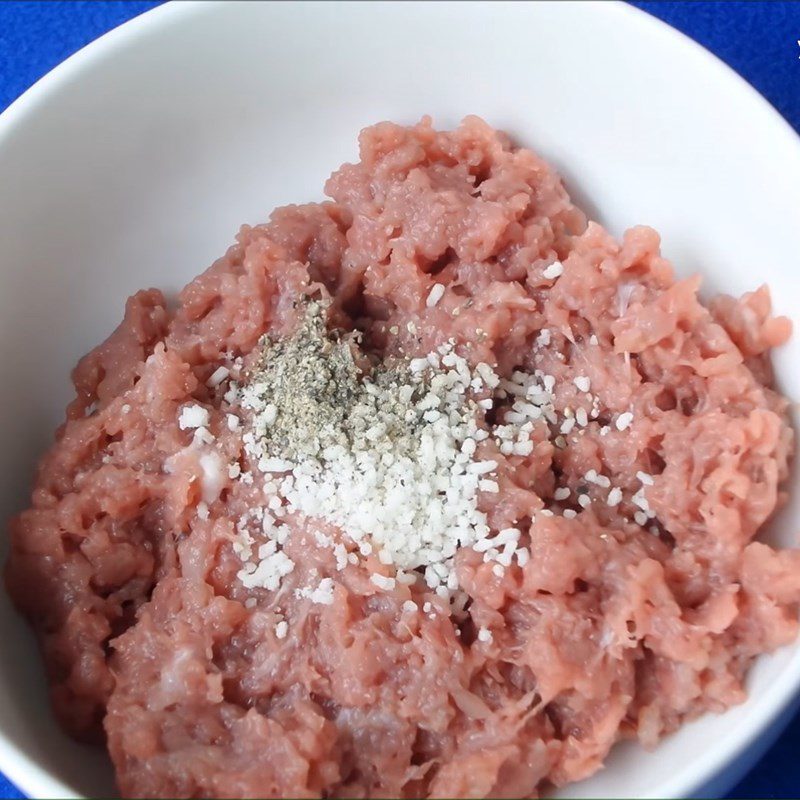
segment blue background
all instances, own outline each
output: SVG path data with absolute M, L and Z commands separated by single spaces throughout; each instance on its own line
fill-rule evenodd
M 730 65 L 762 93 L 799 132 L 800 122 L 800 2 L 741 2 L 725 0 L 718 2 L 637 2 L 633 4 L 662 19 L 695 39 Z M 43 75 L 75 51 L 115 26 L 159 4 L 151 0 L 130 0 L 122 1 L 84 0 L 36 2 L 29 0 L 0 1 L 0 111 Z M 788 798 L 800 796 L 800 719 L 799 715 L 759 764 L 731 793 L 732 798 Z M 0 798 L 22 798 L 20 792 L 0 775 Z

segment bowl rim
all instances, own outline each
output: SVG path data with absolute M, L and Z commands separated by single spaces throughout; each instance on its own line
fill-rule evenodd
M 18 127 L 64 85 L 81 77 L 82 73 L 94 69 L 120 47 L 147 36 L 153 30 L 200 13 L 249 4 L 240 0 L 184 0 L 178 3 L 170 0 L 143 12 L 93 40 L 50 70 L 0 113 L 0 148 Z M 718 776 L 746 750 L 797 701 L 800 690 L 800 646 L 796 646 L 797 651 L 780 676 L 751 710 L 747 725 L 728 732 L 703 759 L 683 765 L 668 782 L 658 786 L 658 797 L 691 796 Z M 800 175 L 800 136 L 771 103 L 740 75 L 715 55 L 690 37 L 644 10 L 620 0 L 593 4 L 594 13 L 615 14 L 621 20 L 649 29 L 647 34 L 669 43 L 670 47 L 703 62 L 703 68 L 718 82 L 726 86 L 762 125 L 772 128 L 783 140 L 784 154 L 796 162 L 796 170 Z M 75 797 L 74 789 L 39 766 L 31 757 L 0 730 L 0 769 L 25 795 L 43 797 Z M 388 0 L 392 4 L 424 6 L 426 0 Z M 545 4 L 584 6 L 577 0 L 545 0 Z M 341 5 L 364 5 L 356 0 L 342 0 Z M 781 728 L 789 721 L 780 719 Z M 457 0 L 456 5 L 469 1 Z

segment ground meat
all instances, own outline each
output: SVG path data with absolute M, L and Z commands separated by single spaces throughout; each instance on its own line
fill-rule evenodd
M 633 228 L 618 242 L 574 207 L 553 168 L 474 117 L 451 133 L 436 132 L 426 119 L 410 129 L 383 122 L 360 134 L 360 162 L 342 166 L 325 185 L 330 202 L 278 209 L 264 226 L 244 227 L 226 255 L 184 289 L 173 311 L 154 289 L 132 297 L 118 331 L 81 361 L 72 375 L 77 392 L 55 444 L 41 463 L 30 507 L 12 522 L 7 589 L 39 635 L 49 675 L 53 706 L 62 725 L 79 738 L 106 738 L 123 796 L 165 797 L 525 797 L 593 774 L 618 739 L 633 736 L 649 747 L 688 718 L 744 700 L 743 678 L 753 658 L 794 639 L 800 586 L 800 552 L 774 550 L 754 539 L 781 501 L 792 443 L 785 401 L 771 386 L 768 351 L 789 337 L 789 322 L 771 317 L 768 290 L 700 304 L 697 279 L 677 280 L 651 228 Z M 246 486 L 223 477 L 210 495 L 178 413 L 191 400 L 210 410 L 209 432 L 227 463 L 242 458 L 242 432 L 226 424 L 227 404 L 206 382 L 222 360 L 251 354 L 265 332 L 280 335 L 292 327 L 297 298 L 311 289 L 331 299 L 331 324 L 361 331 L 368 353 L 423 356 L 452 337 L 471 363 L 488 362 L 504 376 L 516 369 L 553 375 L 559 411 L 587 404 L 574 379 L 588 377 L 602 412 L 555 447 L 544 438 L 526 455 L 495 453 L 500 491 L 481 499 L 493 530 L 522 525 L 531 560 L 498 573 L 471 548 L 457 554 L 458 579 L 470 598 L 466 620 L 453 619 L 438 596 L 417 587 L 412 597 L 430 610 L 410 617 L 401 611 L 411 589 L 378 590 L 362 563 L 334 571 L 332 553 L 314 545 L 315 521 L 295 518 L 286 548 L 297 567 L 277 591 L 246 590 L 238 580 L 233 525 L 253 501 Z M 317 604 L 293 591 L 312 570 L 335 578 L 332 604 Z M 630 498 L 641 487 L 639 472 L 653 477 L 645 496 L 651 515 L 640 525 Z M 591 470 L 606 476 L 625 498 L 616 504 L 584 476 Z M 438 303 L 425 303 L 435 281 L 445 287 Z M 555 502 L 556 487 L 569 487 L 571 499 Z

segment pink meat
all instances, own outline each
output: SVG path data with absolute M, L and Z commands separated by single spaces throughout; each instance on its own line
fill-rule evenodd
M 184 289 L 173 312 L 154 289 L 132 297 L 118 331 L 79 363 L 73 375 L 76 392 L 54 446 L 42 461 L 30 507 L 12 522 L 6 578 L 11 596 L 39 634 L 49 673 L 53 706 L 61 723 L 77 737 L 105 736 L 123 795 L 161 797 L 525 797 L 593 774 L 619 739 L 634 736 L 650 747 L 684 720 L 744 700 L 743 678 L 754 657 L 794 640 L 800 587 L 800 552 L 774 550 L 755 539 L 780 502 L 793 440 L 784 399 L 771 386 L 768 351 L 789 337 L 789 321 L 771 317 L 768 290 L 700 304 L 697 279 L 676 280 L 651 228 L 633 228 L 618 242 L 574 207 L 553 168 L 474 117 L 450 133 L 435 132 L 427 119 L 408 129 L 384 122 L 361 132 L 359 163 L 343 165 L 325 185 L 331 202 L 277 209 L 267 224 L 243 228 L 230 251 Z M 233 551 L 234 523 L 254 500 L 245 485 L 227 480 L 201 519 L 199 466 L 186 448 L 192 436 L 177 425 L 179 410 L 189 400 L 208 406 L 216 445 L 229 461 L 248 458 L 206 381 L 224 355 L 248 356 L 264 333 L 290 330 L 296 298 L 314 286 L 333 298 L 332 324 L 364 331 L 368 350 L 422 355 L 452 337 L 471 363 L 489 362 L 506 375 L 516 368 L 555 375 L 557 409 L 590 407 L 572 378 L 587 376 L 604 412 L 561 450 L 540 436 L 530 456 L 502 455 L 490 440 L 486 456 L 498 460 L 500 491 L 481 500 L 496 530 L 552 504 L 556 483 L 577 491 L 592 468 L 632 495 L 639 470 L 654 476 L 645 493 L 656 520 L 639 527 L 629 501 L 610 507 L 592 484 L 587 487 L 595 502 L 572 518 L 538 515 L 525 532 L 532 559 L 498 576 L 470 549 L 458 554 L 459 581 L 472 598 L 467 622 L 457 626 L 445 613 L 404 616 L 400 607 L 407 598 L 443 609 L 443 601 L 420 586 L 378 590 L 361 564 L 336 572 L 331 551 L 315 547 L 313 520 L 295 519 L 287 550 L 297 566 L 278 591 L 245 590 L 235 577 L 241 563 Z M 334 604 L 325 607 L 295 596 L 312 569 L 335 578 Z M 447 287 L 440 302 L 430 309 L 425 302 L 434 281 Z M 555 258 L 565 271 L 555 283 L 542 274 Z M 279 612 L 289 623 L 289 635 L 280 641 L 274 631 Z M 631 409 L 631 427 L 619 431 L 610 420 Z M 532 344 L 544 327 L 552 332 L 548 348 Z M 491 642 L 476 639 L 481 626 L 493 630 Z

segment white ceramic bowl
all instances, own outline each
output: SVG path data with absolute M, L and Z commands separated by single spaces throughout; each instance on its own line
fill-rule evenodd
M 0 519 L 23 507 L 35 460 L 45 447 L 69 397 L 67 373 L 78 357 L 105 336 L 121 317 L 125 296 L 142 286 L 177 288 L 223 252 L 241 222 L 260 222 L 275 205 L 320 198 L 322 183 L 333 168 L 356 157 L 356 134 L 362 126 L 385 118 L 409 123 L 430 112 L 439 126 L 450 126 L 475 112 L 556 162 L 583 205 L 616 233 L 637 222 L 650 223 L 662 232 L 665 251 L 683 273 L 701 271 L 710 289 L 741 292 L 766 280 L 772 287 L 778 311 L 792 315 L 800 305 L 797 265 L 800 242 L 800 144 L 791 129 L 759 95 L 703 49 L 641 12 L 619 4 L 247 3 L 177 4 L 151 11 L 92 44 L 49 74 L 0 117 L 0 370 L 5 379 L 0 426 Z M 722 716 L 710 716 L 687 726 L 649 755 L 632 745 L 617 748 L 600 774 L 563 792 L 570 797 L 671 797 L 723 791 L 735 782 L 776 734 L 800 686 L 800 645 L 759 660 L 749 679 L 750 701 Z M 0 768 L 31 796 L 107 795 L 111 774 L 102 756 L 70 742 L 57 731 L 47 711 L 41 668 L 30 636 L 2 593 L 0 604 Z M 800 393 L 800 336 L 777 355 L 781 386 L 794 398 Z M 773 535 L 788 545 L 799 527 L 798 495 L 775 524 Z

